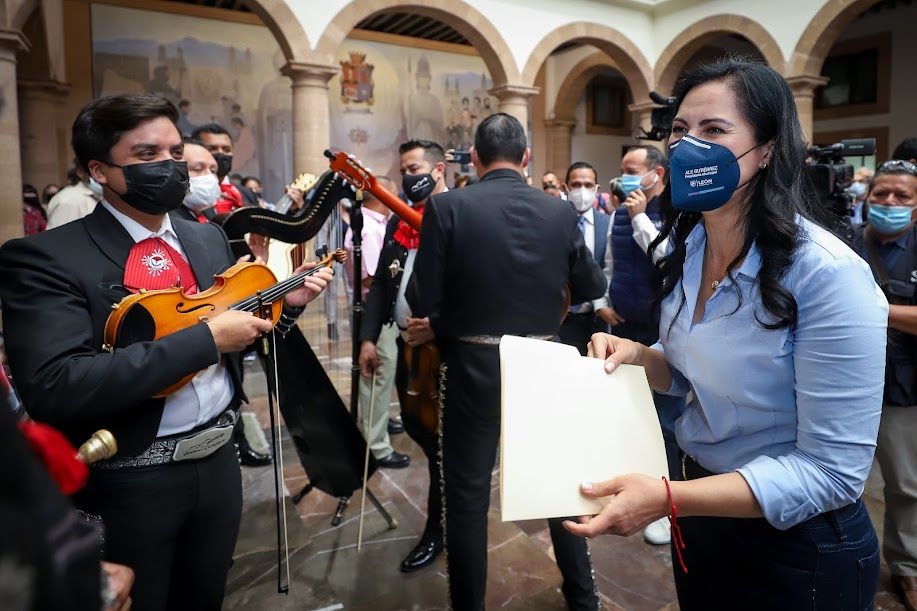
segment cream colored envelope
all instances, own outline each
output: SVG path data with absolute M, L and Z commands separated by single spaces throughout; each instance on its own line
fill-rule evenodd
M 503 521 L 587 515 L 599 513 L 605 503 L 584 497 L 580 492 L 580 483 L 602 481 L 625 473 L 642 473 L 656 478 L 668 474 L 662 434 L 644 368 L 622 364 L 613 374 L 605 373 L 602 360 L 580 356 L 576 348 L 564 344 L 504 335 L 500 344 L 502 390 L 501 457 L 501 504 Z

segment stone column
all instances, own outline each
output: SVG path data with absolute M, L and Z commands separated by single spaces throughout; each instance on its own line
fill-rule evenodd
M 67 168 L 60 168 L 60 146 L 69 149 L 69 139 L 62 132 L 57 120 L 60 116 L 70 88 L 65 84 L 49 80 L 43 81 L 19 80 L 18 87 L 22 173 L 24 182 L 34 185 L 40 192 L 48 183 L 55 183 L 62 187 Z
M 814 131 L 814 101 L 815 89 L 828 83 L 828 78 L 816 75 L 799 75 L 786 78 L 787 82 L 791 87 L 796 103 L 802 130 L 808 144 L 812 144 Z
M 328 168 L 328 161 L 323 154 L 330 144 L 330 125 L 328 87 L 328 81 L 340 70 L 335 66 L 294 61 L 289 61 L 280 71 L 285 75 L 292 79 L 292 107 L 294 176 L 304 172 L 320 175 Z
M 653 102 L 642 102 L 629 105 L 628 109 L 636 119 L 636 125 L 648 131 L 652 128 L 652 110 L 661 107 Z M 639 144 L 653 145 L 665 151 L 665 141 L 641 140 Z M 633 129 L 636 134 L 643 134 L 639 129 Z
M 539 152 L 544 155 L 546 171 L 552 171 L 562 178 L 567 169 L 572 164 L 572 131 L 577 122 L 572 118 L 555 118 L 545 120 L 545 148 Z M 535 177 L 536 182 L 540 177 Z
M 529 116 L 530 104 L 534 95 L 538 93 L 539 89 L 531 87 L 505 84 L 491 89 L 488 93 L 498 98 L 500 102 L 499 111 L 513 116 L 519 120 L 525 129 L 530 141 Z
M 0 169 L 0 192 L 5 194 L 0 203 L 0 244 L 12 238 L 21 237 L 23 233 L 21 194 L 22 184 L 20 153 L 20 138 L 18 104 L 16 87 L 17 75 L 17 65 L 16 54 L 29 48 L 28 42 L 20 31 L 0 31 Z

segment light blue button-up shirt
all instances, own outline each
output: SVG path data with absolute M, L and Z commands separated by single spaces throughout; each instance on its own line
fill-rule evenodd
M 793 329 L 765 330 L 757 320 L 773 321 L 761 304 L 758 277 L 762 259 L 754 244 L 740 267 L 718 285 L 699 324 L 692 323 L 701 278 L 706 235 L 702 222 L 688 236 L 682 281 L 661 305 L 660 340 L 653 348 L 664 352 L 673 372 L 673 384 L 668 394 L 684 395 L 693 389 L 694 397 L 675 426 L 679 446 L 708 470 L 718 473 L 737 471 L 746 479 L 770 524 L 784 530 L 823 512 L 842 507 L 860 497 L 872 463 L 882 407 L 888 305 L 865 262 L 833 235 L 812 223 L 799 218 L 803 235 L 781 284 L 793 294 L 798 306 L 798 324 Z

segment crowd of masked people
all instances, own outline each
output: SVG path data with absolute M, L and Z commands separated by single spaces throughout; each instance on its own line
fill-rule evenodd
M 533 189 L 524 178 L 530 155 L 522 125 L 500 112 L 478 125 L 472 156 L 477 179 L 456 175 L 453 190 L 446 186 L 448 159 L 440 143 L 413 139 L 399 144 L 400 179 L 377 177 L 424 217 L 421 232 L 393 214 L 371 193 L 364 193 L 363 268 L 346 272 L 362 286 L 366 307 L 360 335 L 360 407 L 364 437 L 380 466 L 408 468 L 410 457 L 394 450 L 390 435 L 406 431 L 429 459 L 428 519 L 417 545 L 399 565 L 403 573 L 425 569 L 445 551 L 453 608 L 477 610 L 483 607 L 487 570 L 487 511 L 499 430 L 499 377 L 495 350 L 502 332 L 561 341 L 605 362 L 608 373 L 624 362 L 646 368 L 670 466 L 665 482 L 631 474 L 582 485 L 585 496 L 615 496 L 597 517 L 548 520 L 567 605 L 576 611 L 601 607 L 585 537 L 641 532 L 649 544 L 670 544 L 681 609 L 798 608 L 818 597 L 816 608 L 870 608 L 877 588 L 880 545 L 860 497 L 875 453 L 885 482 L 885 525 L 881 551 L 891 570 L 894 590 L 909 611 L 917 610 L 917 330 L 917 138 L 908 138 L 874 171 L 861 167 L 849 189 L 854 206 L 842 222 L 816 206 L 805 176 L 805 152 L 792 94 L 782 77 L 761 64 L 729 59 L 694 70 L 681 82 L 672 137 L 666 149 L 637 145 L 626 151 L 617 177 L 600 177 L 593 160 L 576 161 L 564 173 L 547 172 Z M 177 550 L 175 536 L 205 545 L 207 538 L 237 534 L 241 498 L 233 458 L 256 467 L 272 460 L 250 448 L 244 431 L 236 357 L 262 329 L 248 319 L 209 321 L 209 331 L 102 356 L 93 344 L 98 320 L 95 302 L 110 306 L 111 288 L 95 269 L 109 264 L 127 280 L 137 245 L 156 239 L 174 268 L 217 271 L 232 263 L 223 233 L 209 230 L 214 217 L 248 205 L 268 208 L 259 178 L 232 175 L 232 136 L 219 125 L 203 125 L 182 139 L 174 107 L 149 96 L 114 96 L 87 105 L 73 127 L 76 162 L 66 188 L 23 186 L 23 218 L 28 237 L 61 226 L 59 233 L 12 242 L 0 250 L 0 280 L 13 374 L 29 381 L 21 395 L 23 406 L 81 433 L 94 416 L 49 412 L 49 401 L 79 391 L 95 399 L 84 408 L 102 413 L 100 390 L 114 391 L 162 416 L 116 469 L 98 468 L 76 504 L 112 524 L 103 564 L 84 558 L 98 552 L 98 530 L 77 530 L 72 508 L 41 475 L 14 425 L 20 402 L 5 375 L 0 393 L 9 404 L 0 421 L 4 449 L 30 476 L 6 469 L 10 485 L 22 495 L 3 509 L 27 530 L 4 534 L 7 548 L 42 574 L 18 593 L 25 607 L 54 608 L 62 595 L 82 596 L 107 609 L 219 608 L 233 546 Z M 432 429 L 410 413 L 392 421 L 387 402 L 394 393 L 405 402 L 405 354 L 435 343 L 443 356 L 440 425 Z M 154 367 L 164 378 L 173 367 L 205 368 L 194 389 L 219 409 L 189 400 L 190 426 L 177 426 L 161 405 L 115 378 Z M 496 265 L 451 265 L 457 256 L 493 261 L 540 258 L 569 262 L 537 285 Z M 236 441 L 201 459 L 185 459 L 180 442 L 191 434 L 223 439 Z M 553 281 L 570 287 L 573 300 L 559 326 L 538 313 L 557 305 Z M 292 322 L 331 279 L 329 274 L 283 307 Z M 60 314 L 44 321 L 21 297 L 25 293 Z M 522 321 L 510 306 L 522 294 L 535 315 Z M 199 506 L 196 494 L 227 500 L 225 508 Z M 251 236 L 250 249 L 266 258 L 267 239 Z M 303 191 L 288 186 L 293 212 L 303 204 Z M 62 559 L 54 551 L 70 544 L 81 553 Z M 138 519 L 155 535 L 129 534 Z M 86 594 L 86 573 L 104 585 Z M 125 490 L 148 498 L 127 506 Z M 843 242 L 843 223 L 853 227 L 853 242 Z M 54 580 L 68 585 L 56 593 L 43 587 Z M 532 230 L 518 233 L 508 217 Z M 214 512 L 232 514 L 208 524 Z M 134 535 L 143 546 L 119 540 Z

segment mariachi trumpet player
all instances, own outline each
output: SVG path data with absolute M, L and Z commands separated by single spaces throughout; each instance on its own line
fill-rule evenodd
M 7 347 L 20 394 L 32 417 L 58 427 L 76 445 L 100 428 L 110 429 L 119 442 L 119 456 L 93 465 L 87 487 L 73 498 L 81 510 L 102 517 L 106 527 L 105 559 L 133 567 L 137 576 L 132 595 L 135 610 L 181 609 L 220 609 L 241 515 L 241 480 L 232 431 L 242 401 L 240 351 L 272 328 L 271 322 L 241 311 L 228 311 L 157 340 L 140 342 L 113 350 L 103 350 L 103 328 L 113 305 L 132 292 L 180 286 L 187 295 L 210 288 L 214 277 L 235 263 L 223 232 L 217 226 L 171 218 L 167 213 L 181 205 L 190 184 L 174 105 L 152 95 L 122 95 L 97 99 L 82 109 L 73 125 L 72 144 L 79 162 L 103 188 L 103 199 L 91 215 L 38 236 L 8 242 L 0 248 L 0 294 Z M 281 324 L 289 325 L 330 280 L 331 272 L 323 270 L 309 277 L 304 286 L 286 295 Z M 164 398 L 153 397 L 196 371 L 192 381 Z

